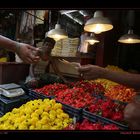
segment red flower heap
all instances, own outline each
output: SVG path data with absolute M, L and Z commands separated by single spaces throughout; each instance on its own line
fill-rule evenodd
M 45 94 L 45 95 L 50 96 L 54 96 L 56 92 L 58 92 L 64 89 L 67 89 L 69 87 L 67 85 L 58 83 L 53 83 L 55 84 L 50 84 L 43 87 L 39 89 L 35 89 L 34 91 Z
M 111 119 L 115 121 L 123 121 L 123 111 L 125 106 L 123 105 L 118 104 L 113 102 L 111 99 L 107 98 L 106 100 L 100 100 L 102 99 L 96 100 L 96 102 L 89 107 L 88 108 L 89 111 L 98 115 L 102 115 L 100 116 Z
M 76 128 L 74 129 L 81 130 L 119 130 L 119 126 L 118 128 L 115 124 L 104 124 L 100 122 L 98 122 L 94 123 L 89 121 L 90 120 L 84 119 L 81 123 L 77 123 L 76 126 Z
M 56 100 L 61 101 L 61 102 L 72 106 L 77 108 L 81 108 L 89 106 L 91 103 L 92 105 L 93 99 L 93 98 L 90 94 L 90 93 L 84 91 L 83 88 L 78 88 L 74 87 L 74 88 L 62 90 L 56 93 Z
M 103 93 L 105 90 L 103 86 L 99 83 L 94 82 L 82 81 L 84 80 L 80 81 L 79 81 L 73 84 L 74 88 L 75 87 L 83 88 L 85 92 L 88 92 L 94 94 L 92 93 L 98 94 L 99 93 Z

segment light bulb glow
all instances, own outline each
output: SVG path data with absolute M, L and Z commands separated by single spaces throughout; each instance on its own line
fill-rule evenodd
M 104 28 L 102 25 L 103 24 L 96 24 L 94 29 L 94 33 L 99 34 L 102 32 L 103 32 Z
M 96 40 L 87 39 L 86 42 L 87 42 L 92 45 L 100 41 Z
M 129 38 L 128 39 L 122 40 L 118 40 L 118 42 L 123 43 L 133 44 L 134 43 L 140 43 L 140 40 L 139 39 L 135 39 Z

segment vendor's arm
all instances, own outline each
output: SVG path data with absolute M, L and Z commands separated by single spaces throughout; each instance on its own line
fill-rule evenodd
M 84 65 L 86 66 L 82 66 L 78 68 L 78 71 L 82 74 L 83 78 L 89 80 L 93 79 L 93 80 L 98 78 L 102 78 L 106 79 L 122 84 L 136 89 L 140 89 L 140 74 L 134 74 L 123 72 L 118 72 L 114 71 L 104 68 L 94 65 Z

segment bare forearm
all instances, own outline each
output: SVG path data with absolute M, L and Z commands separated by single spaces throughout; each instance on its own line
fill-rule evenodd
M 103 78 L 108 79 L 121 84 L 131 87 L 136 89 L 140 89 L 140 74 L 133 74 L 122 72 L 117 72 L 105 69 L 104 70 L 102 77 Z
M 79 72 L 83 79 L 92 80 L 99 78 L 102 78 L 110 80 L 127 86 L 130 87 L 137 89 L 140 89 L 140 74 L 134 74 L 123 72 L 114 71 L 101 67 L 100 67 L 96 65 L 92 65 L 88 64 L 90 65 L 81 66 L 77 68 Z
M 0 35 L 0 46 L 4 47 L 5 48 L 10 51 L 15 52 L 16 52 L 16 48 L 17 42 L 5 37 Z

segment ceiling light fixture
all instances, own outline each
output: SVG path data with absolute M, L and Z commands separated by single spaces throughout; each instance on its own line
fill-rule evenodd
M 90 36 L 87 37 L 85 41 L 89 43 L 91 45 L 92 45 L 99 42 L 99 40 L 95 37 L 94 33 L 91 33 Z
M 50 30 L 47 34 L 48 37 L 52 38 L 56 41 L 63 39 L 68 38 L 68 35 L 64 29 L 62 29 L 60 24 L 56 24 L 55 27 L 55 29 Z
M 136 43 L 140 43 L 140 37 L 138 35 L 134 34 L 132 29 L 129 29 L 127 34 L 124 35 L 119 38 L 118 42 L 123 43 L 132 44 Z
M 122 43 L 131 44 L 140 43 L 140 36 L 139 36 L 133 33 L 135 32 L 133 30 L 135 18 L 135 11 L 133 10 L 129 10 L 128 13 L 128 19 L 127 17 L 129 28 L 128 33 L 124 35 L 119 38 L 118 42 Z
M 104 17 L 103 18 L 103 14 L 102 11 L 97 11 L 94 13 L 94 17 L 86 21 L 88 22 L 85 23 L 84 30 L 89 32 L 93 32 L 97 34 L 101 33 L 102 32 L 108 31 L 114 28 L 113 27 L 113 26 L 111 22 L 108 18 Z
M 48 30 L 47 36 L 54 39 L 56 41 L 63 39 L 68 38 L 68 36 L 67 32 L 63 29 L 62 30 L 60 23 L 59 25 L 60 13 L 58 13 L 58 20 L 56 26 L 55 24 L 55 28 L 49 31 Z

